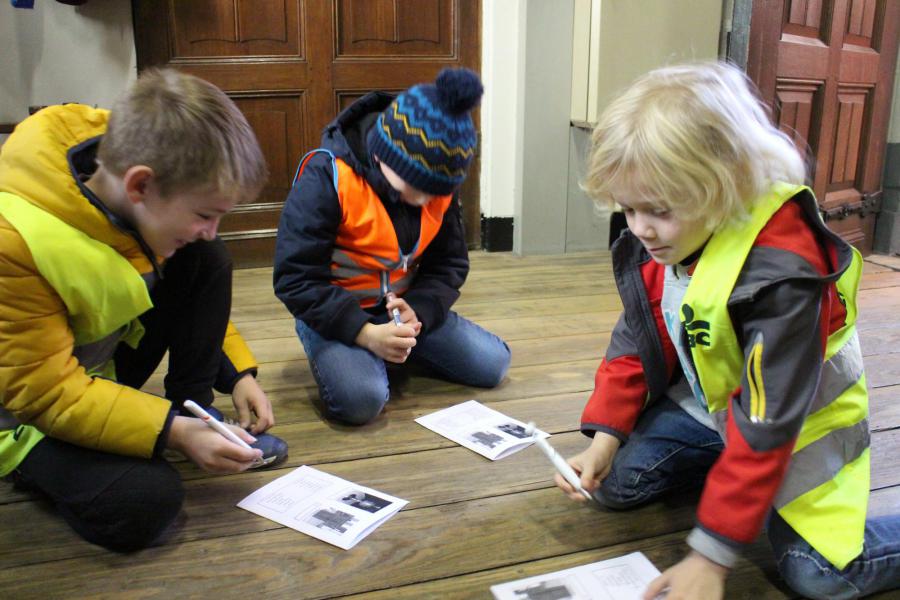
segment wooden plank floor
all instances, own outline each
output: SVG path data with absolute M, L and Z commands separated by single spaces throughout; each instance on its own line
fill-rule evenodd
M 180 522 L 158 546 L 132 555 L 113 554 L 80 540 L 44 505 L 0 482 L 0 598 L 333 598 L 490 598 L 489 585 L 642 550 L 661 570 L 677 561 L 685 550 L 683 539 L 692 525 L 695 498 L 677 498 L 625 513 L 606 513 L 570 502 L 551 485 L 552 468 L 535 447 L 493 463 L 414 423 L 416 417 L 470 398 L 553 433 L 552 443 L 567 457 L 588 444 L 578 430 L 579 417 L 620 307 L 606 251 L 559 256 L 522 258 L 507 254 L 473 254 L 472 271 L 456 309 L 509 341 L 514 359 L 507 380 L 495 390 L 470 389 L 414 373 L 394 395 L 385 414 L 367 427 L 353 429 L 324 422 L 311 403 L 317 391 L 288 314 L 271 292 L 271 268 L 236 272 L 233 317 L 261 362 L 261 381 L 274 404 L 278 423 L 273 432 L 290 442 L 290 459 L 281 469 L 227 476 L 208 476 L 187 462 L 176 463 L 186 480 L 187 498 Z M 409 506 L 347 552 L 234 507 L 237 500 L 303 463 L 408 500 Z M 860 331 L 872 397 L 873 467 L 871 512 L 900 508 L 900 360 L 900 259 L 874 255 L 867 261 L 860 296 Z M 758 542 L 729 579 L 726 598 L 778 599 L 794 597 L 779 584 L 764 540 Z M 162 373 L 156 373 L 147 388 L 161 393 Z M 227 397 L 216 404 L 230 411 Z

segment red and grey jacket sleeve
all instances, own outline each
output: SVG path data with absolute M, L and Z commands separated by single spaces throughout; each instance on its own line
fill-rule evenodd
M 323 152 L 309 158 L 300 177 L 293 186 L 285 203 L 280 220 L 277 235 L 274 272 L 274 287 L 276 296 L 282 301 L 294 317 L 301 320 L 325 338 L 338 340 L 349 345 L 353 345 L 358 332 L 370 318 L 351 293 L 331 282 L 331 260 L 342 212 L 334 185 L 333 170 L 330 159 Z
M 625 309 L 614 328 L 606 354 L 595 375 L 595 388 L 582 414 L 581 431 L 592 438 L 598 430 L 610 434 L 624 442 L 631 433 L 642 409 L 666 391 L 674 373 L 677 360 L 675 348 L 666 332 L 661 308 L 664 268 L 647 257 L 634 237 L 626 234 L 613 246 L 613 262 L 617 285 Z
M 580 431 L 592 438 L 598 431 L 612 435 L 624 442 L 632 430 L 647 400 L 648 388 L 643 367 L 636 348 L 633 343 L 634 337 L 630 332 L 623 313 L 619 319 L 612 333 L 606 355 L 599 365 L 595 375 L 595 387 L 582 414 Z
M 687 540 L 694 550 L 725 566 L 731 566 L 744 546 L 757 537 L 789 467 L 793 448 L 807 413 L 816 395 L 828 331 L 843 320 L 843 307 L 836 299 L 834 287 L 826 273 L 827 262 L 811 230 L 797 226 L 799 215 L 788 218 L 795 209 L 787 204 L 760 235 L 729 301 L 729 311 L 744 351 L 745 363 L 741 384 L 729 400 L 725 448 L 708 475 L 697 512 L 697 524 Z M 780 233 L 789 236 L 790 242 L 780 239 Z

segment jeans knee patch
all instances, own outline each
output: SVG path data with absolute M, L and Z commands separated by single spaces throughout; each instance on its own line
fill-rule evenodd
M 615 471 L 611 471 L 601 484 L 594 494 L 595 499 L 602 505 L 607 508 L 615 510 L 621 510 L 630 508 L 639 504 L 643 501 L 644 495 L 640 490 L 633 486 L 628 486 L 622 485 L 620 479 Z
M 795 549 L 786 551 L 778 560 L 777 565 L 781 576 L 791 589 L 804 597 L 813 599 L 832 600 L 840 600 L 856 598 L 860 596 L 860 590 L 835 570 L 831 565 L 818 561 L 815 557 Z

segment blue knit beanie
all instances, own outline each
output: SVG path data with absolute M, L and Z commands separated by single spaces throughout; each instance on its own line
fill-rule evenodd
M 417 85 L 400 94 L 380 115 L 367 136 L 367 149 L 412 187 L 431 195 L 447 195 L 453 193 L 464 180 L 475 151 L 477 136 L 469 113 L 480 101 L 484 89 L 477 74 L 469 69 L 442 69 L 434 84 Z

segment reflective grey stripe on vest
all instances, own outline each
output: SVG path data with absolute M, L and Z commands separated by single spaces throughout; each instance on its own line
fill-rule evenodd
M 869 446 L 869 422 L 865 419 L 849 427 L 835 430 L 793 454 L 785 480 L 774 501 L 775 508 L 780 509 L 802 495 L 833 479 L 842 468 L 859 457 Z
M 401 267 L 403 263 L 399 260 L 390 260 L 373 256 L 372 258 L 384 266 L 385 271 L 377 271 L 359 267 L 344 251 L 335 249 L 332 254 L 332 263 L 338 265 L 337 267 L 332 266 L 331 273 L 333 279 L 342 280 L 365 275 L 374 275 L 383 280 L 388 273 Z M 408 263 L 405 275 L 390 285 L 391 290 L 401 293 L 408 288 L 417 270 L 418 260 Z M 389 290 L 377 288 L 365 288 L 361 289 L 348 290 L 355 297 L 361 300 L 373 298 L 379 298 Z
M 74 347 L 72 353 L 73 355 L 85 369 L 89 375 L 98 372 L 107 362 L 113 358 L 118 344 L 128 326 L 123 326 L 114 332 L 101 339 L 91 343 Z
M 380 288 L 364 288 L 360 289 L 347 289 L 354 297 L 362 299 L 371 298 L 379 298 L 386 292 Z M 410 270 L 407 275 L 393 282 L 390 286 L 390 290 L 398 293 L 402 293 L 408 289 L 414 275 L 414 271 Z
M 346 291 L 356 298 L 361 300 L 371 298 L 380 298 L 382 294 L 381 288 L 365 288 L 363 289 L 346 289 Z
M 331 261 L 339 266 L 360 274 L 372 272 L 370 269 L 361 268 L 347 253 L 339 249 L 333 249 Z M 395 269 L 402 266 L 401 260 L 395 260 L 369 255 L 369 257 L 376 261 L 387 269 Z
M 843 345 L 839 351 L 823 364 L 820 380 L 816 396 L 809 410 L 809 414 L 813 414 L 833 402 L 845 391 L 857 382 L 862 377 L 864 368 L 858 335 L 855 331 L 853 336 Z
M 74 347 L 72 353 L 90 377 L 97 372 L 112 359 L 120 339 L 127 326 L 123 326 L 118 330 L 96 342 Z M 9 411 L 0 406 L 0 430 L 16 429 L 21 423 Z

